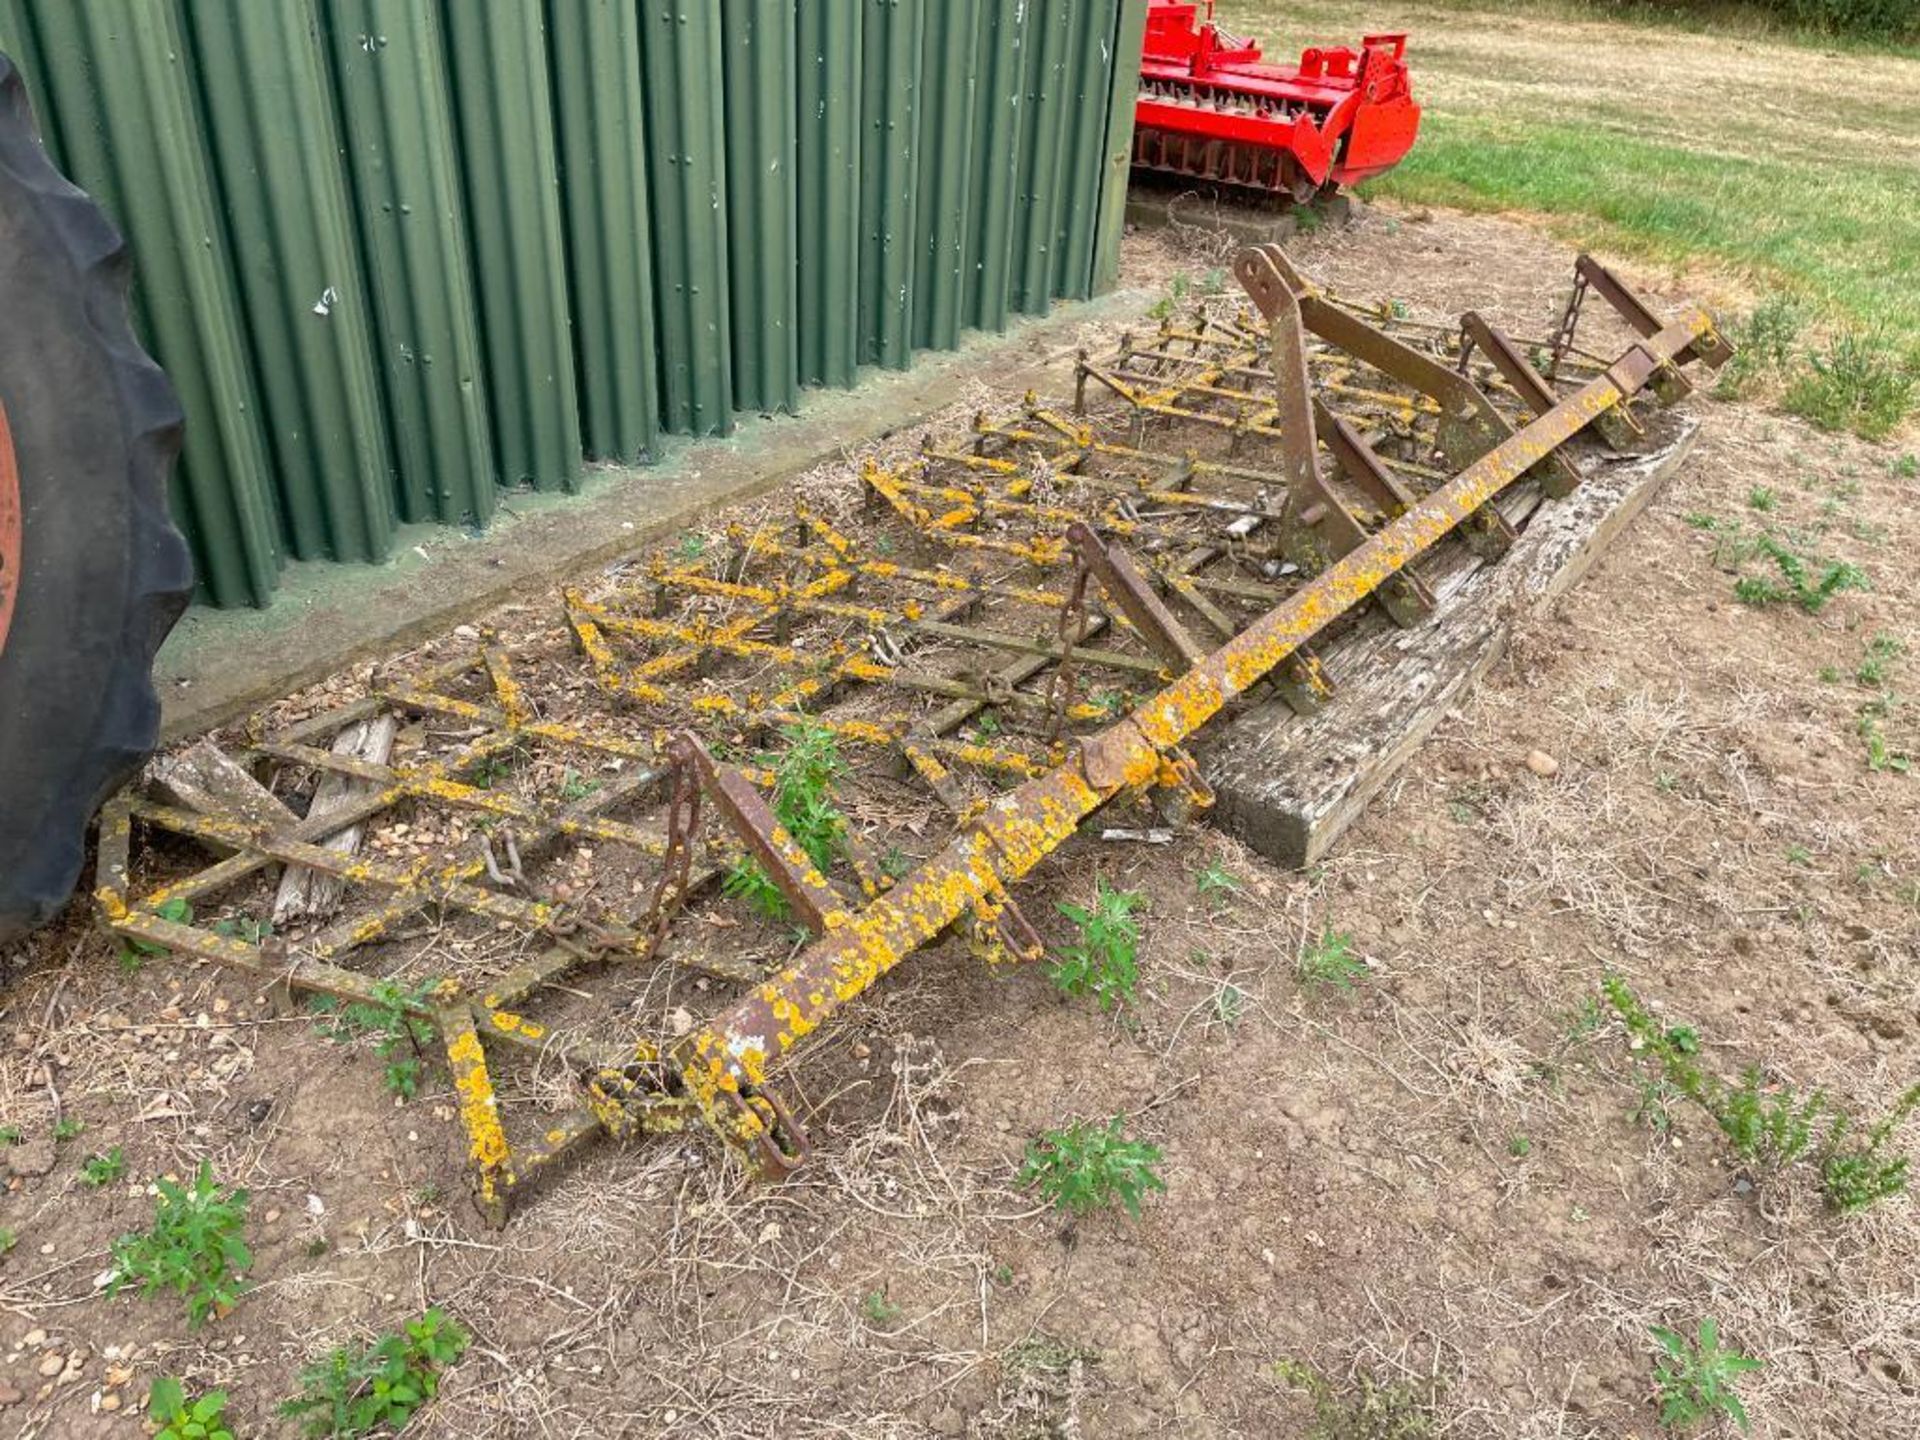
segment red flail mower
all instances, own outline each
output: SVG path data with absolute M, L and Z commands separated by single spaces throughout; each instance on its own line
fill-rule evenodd
M 1331 186 L 1350 185 L 1388 170 L 1404 156 L 1415 139 L 1421 110 L 1411 96 L 1403 34 L 1366 36 L 1359 47 L 1307 48 L 1296 65 L 1264 64 L 1259 43 L 1226 33 L 1213 19 L 1213 0 L 1150 0 L 1136 116 L 1133 168 L 1279 196 L 1303 203 Z

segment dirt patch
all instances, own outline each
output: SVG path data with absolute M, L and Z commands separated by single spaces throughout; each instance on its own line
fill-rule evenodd
M 33 941 L 7 991 L 0 1116 L 36 1145 L 0 1195 L 0 1222 L 18 1237 L 0 1272 L 0 1417 L 30 1435 L 131 1435 L 146 1383 L 163 1372 L 230 1389 L 244 1433 L 267 1433 L 302 1361 L 441 1304 L 477 1337 L 418 1433 L 469 1436 L 1299 1435 L 1313 1414 L 1292 1367 L 1417 1389 L 1433 1435 L 1610 1436 L 1655 1430 L 1650 1327 L 1717 1318 L 1728 1341 L 1767 1364 L 1740 1385 L 1761 1436 L 1920 1434 L 1920 1216 L 1905 1196 L 1846 1220 L 1829 1217 L 1804 1166 L 1777 1174 L 1740 1167 L 1706 1119 L 1678 1104 L 1665 1133 L 1641 1125 L 1623 1036 L 1594 1006 L 1601 974 L 1620 972 L 1725 1075 L 1750 1064 L 1872 1117 L 1920 1072 L 1920 780 L 1869 764 L 1868 718 L 1889 760 L 1920 749 L 1905 692 L 1920 661 L 1910 554 L 1920 538 L 1896 455 L 1751 409 L 1713 405 L 1695 459 L 1574 595 L 1536 622 L 1320 869 L 1285 875 L 1204 827 L 1165 847 L 1079 841 L 1045 864 L 1022 893 L 1051 940 L 1065 938 L 1052 902 L 1087 899 L 1097 879 L 1146 894 L 1142 1004 L 1119 1019 L 1056 994 L 1040 970 L 982 970 L 955 944 L 918 956 L 854 1011 L 793 1079 L 812 1120 L 816 1162 L 782 1186 L 750 1186 L 711 1143 L 692 1136 L 601 1148 L 497 1233 L 473 1218 L 445 1075 L 396 1105 L 367 1046 L 335 1043 L 231 977 L 154 958 L 128 968 L 81 917 Z M 1515 224 L 1370 211 L 1349 232 L 1300 240 L 1299 259 L 1334 287 L 1446 317 L 1473 306 L 1526 335 L 1550 325 L 1571 256 Z M 149 1215 L 148 1180 L 200 1162 L 252 1192 L 255 1293 L 197 1335 L 170 1304 L 97 1295 L 111 1239 Z M 1164 1152 L 1167 1189 L 1136 1223 L 1112 1214 L 1066 1223 L 1013 1181 L 1027 1139 L 1066 1120 L 1122 1113 Z M 1852 562 L 1868 580 L 1818 609 L 1738 603 L 1733 572 L 1779 578 L 1750 541 L 1764 529 L 1804 556 Z M 1348 933 L 1368 972 L 1349 993 L 1301 984 L 1296 957 L 1326 931 Z M 1130 243 L 1127 273 L 1204 276 L 1219 257 L 1179 238 Z M 127 1178 L 89 1189 L 82 1161 L 119 1147 Z M 1859 675 L 1874 635 L 1906 647 L 1872 684 Z M 35 1175 L 56 1111 L 82 1125 Z M 1203 897 L 1194 876 L 1217 864 L 1239 891 Z M 1551 779 L 1526 767 L 1536 749 L 1558 762 Z

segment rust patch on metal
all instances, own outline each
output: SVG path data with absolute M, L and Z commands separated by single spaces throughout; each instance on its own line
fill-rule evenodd
M 21 575 L 24 534 L 24 520 L 16 455 L 4 403 L 0 403 L 0 653 L 4 652 L 16 604 Z

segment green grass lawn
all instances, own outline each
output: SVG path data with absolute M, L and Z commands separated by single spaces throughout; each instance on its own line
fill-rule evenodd
M 1222 0 L 1222 23 L 1259 36 L 1275 58 L 1372 30 L 1407 30 L 1416 93 L 1425 111 L 1420 141 L 1403 165 L 1362 192 L 1407 202 L 1527 215 L 1573 243 L 1726 276 L 1775 339 L 1784 326 L 1795 331 L 1774 377 L 1750 368 L 1735 381 L 1768 381 L 1818 422 L 1880 436 L 1896 428 L 1920 399 L 1920 58 L 1853 44 L 1839 50 L 1779 39 L 1733 37 L 1604 20 L 1550 7 L 1528 13 L 1448 4 L 1332 3 L 1328 0 Z

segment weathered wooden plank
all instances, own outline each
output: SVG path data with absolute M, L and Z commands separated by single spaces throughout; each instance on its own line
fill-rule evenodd
M 271 917 L 276 931 L 290 924 L 324 920 L 338 905 L 346 883 L 339 877 L 298 865 L 289 865 L 282 875 Z M 351 756 L 377 765 L 388 762 L 399 722 L 390 714 L 362 721 L 342 730 L 331 747 L 333 754 Z M 310 820 L 349 810 L 360 799 L 378 788 L 374 783 L 330 770 L 321 780 L 307 812 Z M 322 842 L 326 848 L 349 856 L 360 850 L 365 826 L 355 822 Z
M 204 739 L 183 751 L 155 762 L 149 774 L 158 794 L 195 813 L 240 820 L 260 830 L 278 831 L 298 822 L 298 817 L 250 773 L 210 741 Z M 219 855 L 233 853 L 224 847 L 209 845 Z
M 1697 418 L 1668 415 L 1655 422 L 1663 443 L 1651 453 L 1588 461 L 1588 478 L 1569 499 L 1542 504 L 1530 491 L 1501 506 L 1508 519 L 1524 529 L 1505 559 L 1488 565 L 1453 545 L 1431 570 L 1422 571 L 1439 604 L 1426 622 L 1403 631 L 1372 611 L 1319 651 L 1337 692 L 1317 713 L 1303 719 L 1279 702 L 1268 702 L 1226 723 L 1200 755 L 1218 797 L 1212 819 L 1271 860 L 1293 868 L 1312 864 L 1324 854 L 1428 735 L 1453 703 L 1499 658 L 1517 620 L 1568 591 L 1644 508 L 1689 452 L 1698 428 Z

